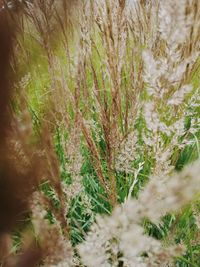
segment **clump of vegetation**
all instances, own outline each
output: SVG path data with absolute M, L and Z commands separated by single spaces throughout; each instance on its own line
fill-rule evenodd
M 7 267 L 28 266 L 101 267 L 117 266 L 132 267 L 163 266 L 196 267 L 200 265 L 199 194 L 200 177 L 199 146 L 199 101 L 200 4 L 198 0 L 170 0 L 128 1 L 124 0 L 58 1 L 35 0 L 14 2 L 6 0 L 0 12 L 0 33 L 11 46 L 0 45 L 0 56 L 8 68 L 1 71 L 0 84 L 0 92 L 5 100 L 0 102 L 3 116 L 0 120 L 3 129 L 0 133 L 3 141 L 0 145 L 0 182 L 5 190 L 0 205 L 0 262 Z M 9 25 L 10 32 L 1 31 L 3 25 Z M 12 71 L 13 81 L 8 83 L 8 73 Z M 5 207 L 11 208 L 13 212 L 8 213 Z M 7 88 L 8 96 L 2 88 Z M 10 227 L 5 227 L 7 219 Z

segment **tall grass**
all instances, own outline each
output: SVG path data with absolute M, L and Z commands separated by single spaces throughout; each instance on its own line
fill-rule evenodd
M 12 227 L 2 235 L 2 242 L 10 242 L 6 251 L 1 257 L 3 266 L 20 266 L 19 255 L 33 255 L 40 266 L 86 266 L 90 267 L 107 266 L 141 267 L 152 266 L 200 266 L 199 204 L 199 75 L 200 5 L 198 0 L 163 1 L 165 0 L 136 1 L 132 4 L 127 1 L 106 0 L 76 1 L 69 6 L 68 1 L 45 1 L 39 0 L 25 6 L 23 19 L 19 27 L 12 64 L 15 74 L 15 82 L 13 88 L 11 111 L 12 117 L 8 122 L 13 126 L 7 135 L 8 162 L 13 164 L 18 174 L 14 180 L 29 176 L 29 172 L 37 177 L 36 183 L 29 179 L 34 185 L 26 201 L 26 214 L 19 227 Z M 36 254 L 29 252 L 34 247 Z M 191 166 L 183 167 L 195 161 Z

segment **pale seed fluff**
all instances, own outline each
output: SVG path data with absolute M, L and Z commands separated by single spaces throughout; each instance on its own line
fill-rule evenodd
M 96 223 L 92 226 L 91 231 L 87 236 L 85 241 L 78 246 L 78 250 L 84 264 L 89 267 L 97 267 L 104 266 L 108 267 L 115 266 L 116 262 L 124 262 L 125 266 L 167 266 L 173 259 L 173 257 L 184 253 L 184 248 L 180 245 L 176 245 L 172 247 L 163 247 L 161 242 L 146 235 L 140 223 L 142 219 L 147 217 L 154 222 L 158 222 L 162 216 L 169 212 L 178 210 L 194 198 L 199 191 L 200 181 L 200 162 L 198 161 L 186 168 L 182 172 L 174 174 L 172 177 L 167 177 L 160 182 L 158 178 L 153 178 L 146 187 L 140 194 L 138 200 L 129 200 L 122 206 L 115 208 L 111 217 L 97 217 Z M 143 258 L 144 253 L 148 256 Z M 158 261 L 162 259 L 162 263 Z
M 135 132 L 131 132 L 124 141 L 121 145 L 121 146 L 115 160 L 115 167 L 116 171 L 121 172 L 130 173 L 134 173 L 135 171 L 132 167 L 131 165 L 134 160 L 136 159 L 137 155 L 136 151 L 137 147 L 137 137 Z
M 191 92 L 192 88 L 192 86 L 190 85 L 185 85 L 183 86 L 173 94 L 173 96 L 168 100 L 168 104 L 171 105 L 177 106 L 183 103 L 184 98 L 187 93 Z
M 171 47 L 176 47 L 180 44 L 184 42 L 189 35 L 189 30 L 191 26 L 192 22 L 192 17 L 187 15 L 186 17 L 186 8 L 188 1 L 186 0 L 181 0 L 177 1 L 171 0 L 165 1 L 167 0 L 161 0 L 160 3 L 159 17 L 160 21 L 159 29 L 162 37 Z
M 71 267 L 73 258 L 73 251 L 70 242 L 64 236 L 60 225 L 58 221 L 52 224 L 45 218 L 47 214 L 46 210 L 43 206 L 43 201 L 41 196 L 39 192 L 36 192 L 33 196 L 33 200 L 31 204 L 32 210 L 32 221 L 36 236 L 40 243 L 40 246 L 43 252 L 44 260 L 41 266 L 48 267 Z

